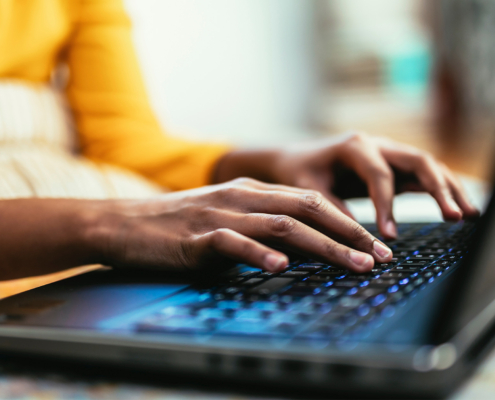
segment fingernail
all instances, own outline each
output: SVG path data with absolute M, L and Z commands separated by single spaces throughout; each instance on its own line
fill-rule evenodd
M 386 222 L 385 227 L 385 232 L 389 237 L 396 238 L 397 236 L 397 231 L 395 223 L 392 221 L 390 220 Z
M 266 268 L 272 271 L 276 271 L 280 270 L 284 268 L 288 262 L 286 257 L 280 256 L 270 253 L 265 258 L 264 264 Z
M 372 268 L 374 264 L 373 258 L 368 254 L 352 251 L 350 253 L 350 258 L 351 260 L 359 269 L 364 270 L 368 270 Z
M 388 257 L 391 253 L 391 249 L 386 246 L 378 241 L 379 240 L 375 240 L 373 244 L 373 245 L 374 250 L 376 253 L 380 258 L 384 258 Z

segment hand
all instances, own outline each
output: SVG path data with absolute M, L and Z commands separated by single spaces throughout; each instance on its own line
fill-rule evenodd
M 370 196 L 376 208 L 377 222 L 381 234 L 386 238 L 391 239 L 398 236 L 392 210 L 394 194 L 406 191 L 424 191 L 430 193 L 438 203 L 445 219 L 454 221 L 466 217 L 478 216 L 478 211 L 470 202 L 459 181 L 449 169 L 430 155 L 413 147 L 401 144 L 382 138 L 375 138 L 361 133 L 342 136 L 337 139 L 332 138 L 291 146 L 277 151 L 239 154 L 233 153 L 218 167 L 233 173 L 239 173 L 282 184 L 319 191 L 347 216 L 352 217 L 342 200 L 352 197 L 361 197 Z M 216 174 L 221 178 L 226 173 L 221 170 Z
M 144 201 L 116 201 L 99 203 L 103 213 L 96 219 L 97 225 L 92 229 L 91 242 L 99 244 L 99 253 L 104 255 L 104 260 L 111 266 L 148 268 L 162 270 L 198 269 L 229 260 L 246 263 L 272 272 L 283 270 L 288 265 L 288 259 L 283 253 L 268 246 L 289 250 L 328 263 L 341 266 L 357 272 L 364 272 L 373 268 L 374 262 L 389 262 L 392 256 L 390 249 L 370 234 L 356 222 L 339 211 L 334 205 L 315 191 L 262 183 L 253 179 L 244 178 L 221 184 L 191 190 L 166 194 L 158 198 Z

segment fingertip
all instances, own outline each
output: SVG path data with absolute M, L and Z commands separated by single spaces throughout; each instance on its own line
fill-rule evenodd
M 272 272 L 278 272 L 284 270 L 288 265 L 288 260 L 287 256 L 279 254 L 271 253 L 270 253 L 266 255 L 264 262 L 264 266 L 267 271 Z
M 447 204 L 449 209 L 448 212 L 449 218 L 454 220 L 458 220 L 462 219 L 463 215 L 463 213 L 461 209 L 452 197 L 447 199 Z
M 458 222 L 458 221 L 462 220 L 463 216 L 463 212 L 458 208 L 457 210 L 452 210 L 452 209 L 444 211 L 444 219 L 448 221 Z
M 351 251 L 349 257 L 353 265 L 353 269 L 357 272 L 366 272 L 372 269 L 374 265 L 374 261 L 372 256 L 368 254 L 360 252 L 355 251 Z
M 384 228 L 384 233 L 383 231 L 384 236 L 388 239 L 396 239 L 398 235 L 397 228 L 395 222 L 391 220 L 389 220 L 385 223 Z
M 376 239 L 373 243 L 373 249 L 377 257 L 380 261 L 385 262 L 390 261 L 391 257 L 393 256 L 392 251 L 389 247 L 377 240 Z

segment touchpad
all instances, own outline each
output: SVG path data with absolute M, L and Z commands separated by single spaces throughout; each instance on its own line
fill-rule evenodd
M 95 272 L 58 282 L 23 293 L 0 301 L 0 314 L 3 318 L 3 325 L 13 325 L 76 328 L 87 329 L 96 328 L 99 322 L 112 317 L 132 311 L 157 301 L 160 301 L 187 287 L 189 283 L 175 279 L 163 277 L 153 279 L 149 276 L 143 276 L 139 279 L 111 272 Z

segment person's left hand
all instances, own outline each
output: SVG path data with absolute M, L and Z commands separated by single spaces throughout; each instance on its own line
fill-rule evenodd
M 331 201 L 344 213 L 352 217 L 342 200 L 348 198 L 370 196 L 376 208 L 377 224 L 381 234 L 388 239 L 396 238 L 397 234 L 392 208 L 394 195 L 406 191 L 424 191 L 432 195 L 439 205 L 445 219 L 454 221 L 477 216 L 479 212 L 470 202 L 458 179 L 444 164 L 436 160 L 427 152 L 383 138 L 374 137 L 361 133 L 354 133 L 332 138 L 294 145 L 268 153 L 263 158 L 261 151 L 258 158 L 241 155 L 238 160 L 245 165 L 241 167 L 233 161 L 235 157 L 230 161 L 231 173 L 237 172 L 242 175 L 247 175 L 285 185 L 315 190 L 321 193 Z M 249 168 L 253 171 L 251 175 Z

